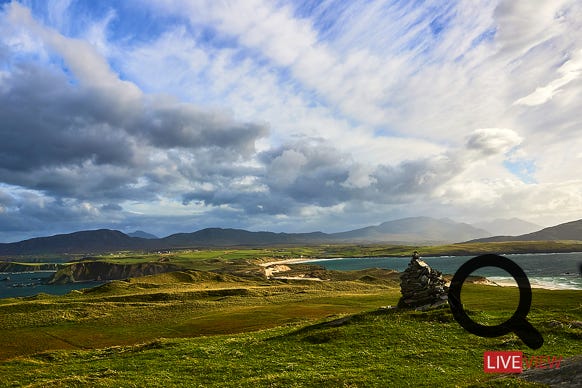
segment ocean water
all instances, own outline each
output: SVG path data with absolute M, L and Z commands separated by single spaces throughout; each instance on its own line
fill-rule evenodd
M 582 253 L 555 253 L 551 254 L 517 254 L 503 255 L 513 261 L 521 267 L 527 275 L 532 287 L 555 289 L 573 289 L 582 290 L 582 277 L 579 266 L 582 265 Z M 403 272 L 411 258 L 379 257 L 377 258 L 348 258 L 309 260 L 310 263 L 316 264 L 330 270 L 356 270 L 370 268 L 377 268 L 392 269 Z M 431 267 L 445 274 L 454 274 L 461 265 L 475 256 L 446 256 L 444 257 L 422 257 Z M 515 285 L 513 278 L 504 270 L 494 267 L 484 267 L 473 273 L 473 275 L 484 276 L 501 285 Z
M 57 295 L 63 295 L 73 290 L 78 290 L 84 288 L 96 287 L 104 282 L 83 282 L 59 285 L 45 285 L 41 283 L 52 275 L 55 271 L 34 271 L 35 272 L 0 273 L 0 298 L 25 297 L 31 296 L 42 293 Z

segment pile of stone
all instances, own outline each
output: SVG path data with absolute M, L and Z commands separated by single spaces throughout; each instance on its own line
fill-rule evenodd
M 406 270 L 400 276 L 400 284 L 402 297 L 399 299 L 398 307 L 405 308 L 415 308 L 424 310 L 430 308 L 437 307 L 446 303 L 448 298 L 448 287 L 446 287 L 446 282 L 443 278 L 441 272 L 434 270 L 425 262 L 415 255 L 410 262 Z

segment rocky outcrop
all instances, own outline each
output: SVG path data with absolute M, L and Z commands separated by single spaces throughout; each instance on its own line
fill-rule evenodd
M 149 263 L 125 264 L 110 263 L 101 261 L 93 262 L 81 262 L 70 264 L 56 272 L 48 281 L 48 284 L 60 284 L 84 281 L 102 281 L 117 280 L 176 271 L 182 270 L 182 268 L 174 264 L 153 262 Z
M 434 270 L 425 262 L 418 258 L 412 258 L 406 270 L 400 276 L 401 283 L 400 284 L 402 297 L 399 301 L 398 307 L 411 308 L 425 308 L 436 307 L 446 303 L 448 290 L 446 286 L 446 282 L 439 271 Z

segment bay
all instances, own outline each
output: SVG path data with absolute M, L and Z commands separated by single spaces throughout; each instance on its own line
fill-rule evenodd
M 552 289 L 577 289 L 582 290 L 582 278 L 579 267 L 582 263 L 582 252 L 577 253 L 522 254 L 502 255 L 512 260 L 522 268 L 528 277 L 532 287 L 536 287 Z M 345 258 L 310 260 L 305 262 L 319 265 L 329 270 L 357 270 L 369 268 L 380 268 L 401 271 L 405 270 L 411 258 L 391 257 L 377 257 L 375 258 Z M 475 256 L 453 256 L 431 257 L 421 257 L 433 268 L 445 274 L 454 274 L 461 265 Z M 478 276 L 483 276 L 502 285 L 515 285 L 515 281 L 508 273 L 501 269 L 493 267 L 484 267 L 472 274 Z
M 42 293 L 57 295 L 63 295 L 75 290 L 94 287 L 105 282 L 80 282 L 76 283 L 48 285 L 42 282 L 49 278 L 55 271 L 34 271 L 32 272 L 0 273 L 0 298 L 27 297 Z

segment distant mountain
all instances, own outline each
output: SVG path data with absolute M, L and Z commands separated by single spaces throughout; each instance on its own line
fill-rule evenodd
M 139 230 L 138 230 L 131 233 L 127 233 L 128 236 L 132 237 L 136 237 L 146 239 L 156 239 L 160 238 L 152 234 Z
M 289 245 L 349 242 L 399 243 L 432 244 L 462 241 L 491 235 L 485 231 L 475 228 L 468 224 L 458 223 L 448 219 L 434 219 L 426 217 L 417 217 L 391 221 L 378 225 L 340 233 L 327 234 L 322 232 L 302 233 L 276 233 L 264 231 L 256 232 L 238 229 L 209 228 L 190 233 L 177 233 L 161 239 L 143 232 L 135 232 L 130 235 L 118 231 L 105 229 L 72 233 L 31 239 L 15 243 L 0 244 L 0 255 L 62 254 L 67 253 L 86 254 L 108 252 L 123 250 L 154 250 L 180 248 L 211 247 Z
M 515 236 L 494 236 L 494 237 L 472 240 L 472 242 L 491 242 L 514 241 L 540 241 L 563 240 L 578 240 L 582 241 L 582 220 L 577 220 L 542 229 L 542 230 L 536 232 Z
M 386 222 L 376 226 L 371 226 L 359 229 L 341 233 L 336 233 L 330 236 L 336 239 L 351 241 L 385 242 L 404 243 L 448 243 L 464 241 L 464 240 L 491 236 L 491 234 L 485 230 L 477 228 L 465 223 L 458 223 L 446 218 L 444 219 L 436 219 L 428 217 L 412 217 Z
M 483 229 L 489 232 L 493 235 L 514 236 L 530 233 L 540 230 L 542 226 L 516 218 L 509 219 L 496 219 L 492 221 L 477 223 L 472 225 L 478 228 Z
M 161 239 L 157 238 L 148 238 L 132 237 L 119 231 L 105 229 L 89 231 L 83 231 L 46 237 L 35 238 L 14 243 L 6 243 L 0 244 L 0 255 L 25 255 L 75 253 L 81 254 L 98 253 L 125 250 L 149 250 L 194 247 L 249 246 L 260 246 L 290 244 L 306 244 L 330 241 L 329 235 L 320 232 L 288 234 L 289 233 L 253 232 L 237 229 L 208 228 L 196 232 L 175 234 Z
M 131 249 L 142 249 L 151 245 L 150 240 L 132 237 L 118 231 L 105 229 L 98 230 L 83 231 L 46 237 L 35 238 L 14 243 L 4 243 L 0 244 L 0 255 L 26 255 L 56 253 L 93 253 Z
M 202 246 L 261 246 L 281 244 L 290 244 L 315 243 L 329 241 L 329 235 L 321 232 L 305 233 L 276 233 L 263 231 L 257 232 L 252 232 L 245 230 L 237 229 L 208 228 L 191 233 L 180 233 L 171 235 L 160 240 L 164 246 L 173 247 Z

